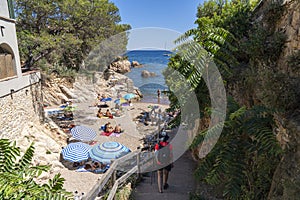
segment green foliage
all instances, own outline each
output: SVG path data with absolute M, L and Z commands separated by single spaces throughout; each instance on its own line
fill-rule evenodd
M 32 143 L 20 158 L 21 153 L 19 148 L 16 146 L 15 142 L 13 143 L 6 139 L 0 139 L 0 199 L 43 199 L 71 199 L 71 193 L 65 191 L 63 188 L 64 179 L 60 177 L 60 174 L 56 175 L 53 179 L 50 179 L 48 184 L 39 185 L 35 181 L 36 178 L 41 175 L 42 171 L 48 171 L 50 167 L 46 166 L 32 166 L 31 163 L 33 156 L 35 150 Z
M 27 63 L 30 67 L 35 66 L 40 67 L 42 63 L 37 63 L 43 59 L 52 64 L 56 63 L 61 66 L 76 70 L 78 71 L 83 61 L 93 48 L 102 41 L 114 35 L 129 29 L 129 25 L 118 24 L 121 20 L 118 12 L 118 8 L 112 3 L 107 0 L 92 1 L 86 0 L 80 0 L 76 1 L 70 0 L 61 1 L 55 0 L 46 1 L 34 0 L 27 0 L 23 1 L 17 0 L 15 8 L 17 19 L 17 32 L 21 59 Z
M 268 64 L 272 64 L 276 62 L 278 59 L 281 52 L 282 52 L 283 46 L 286 40 L 286 36 L 282 33 L 277 32 L 273 33 L 270 33 L 260 26 L 256 26 L 252 31 L 248 41 L 244 43 L 243 43 L 242 47 L 245 48 L 247 53 L 251 59 L 251 60 L 256 61 L 254 60 L 259 60 L 263 61 Z
M 228 111 L 229 111 L 222 134 L 217 143 L 210 153 L 201 161 L 196 171 L 196 176 L 212 185 L 223 184 L 225 188 L 223 192 L 224 197 L 231 199 L 265 199 L 271 184 L 271 177 L 280 159 L 281 149 L 273 133 L 274 124 L 271 111 L 262 106 L 256 106 L 252 108 L 240 107 L 234 102 L 230 101 Z M 204 140 L 205 137 L 209 137 L 214 131 L 213 127 L 211 133 L 207 130 L 200 133 L 190 147 L 194 148 L 203 142 L 209 142 L 209 140 Z
M 282 15 L 283 8 L 279 2 L 271 2 L 264 12 L 264 24 L 259 21 L 253 22 L 253 15 L 252 10 L 258 2 L 243 1 L 239 0 L 231 1 L 219 1 L 211 0 L 199 6 L 196 23 L 198 27 L 188 31 L 176 41 L 182 43 L 179 47 L 180 53 L 171 58 L 167 70 L 178 70 L 189 82 L 197 94 L 201 117 L 207 118 L 211 114 L 209 92 L 202 76 L 204 70 L 212 58 L 225 80 L 229 95 L 229 102 L 225 124 L 223 131 L 215 146 L 207 156 L 200 160 L 199 166 L 195 173 L 199 179 L 213 185 L 220 185 L 223 189 L 223 194 L 226 199 L 267 199 L 274 171 L 278 164 L 281 157 L 282 151 L 277 141 L 273 131 L 276 127 L 273 120 L 274 110 L 281 113 L 286 113 L 296 108 L 299 101 L 299 82 L 294 73 L 285 73 L 284 66 L 277 66 L 286 40 L 285 34 L 275 31 L 274 26 Z M 198 148 L 200 144 L 212 144 L 222 124 L 218 124 L 211 128 L 200 131 L 192 143 L 191 148 Z M 299 51 L 290 56 L 288 61 L 290 72 L 295 69 L 298 74 Z M 170 92 L 169 97 L 173 110 L 178 108 L 180 98 Z M 171 88 L 179 88 L 174 78 L 165 76 L 167 85 Z M 194 42 L 201 46 L 190 45 Z M 192 37 L 192 41 L 186 42 Z
M 194 193 L 190 193 L 189 196 L 189 200 L 206 200 L 206 198 L 205 198 L 200 194 Z
M 200 71 L 203 71 L 204 66 L 209 62 L 208 56 L 216 63 L 218 67 L 220 72 L 223 76 L 228 77 L 231 75 L 230 70 L 231 67 L 237 64 L 236 59 L 232 55 L 237 49 L 232 45 L 235 39 L 233 35 L 229 32 L 221 27 L 218 27 L 213 24 L 213 20 L 207 17 L 203 17 L 196 20 L 197 28 L 189 30 L 176 40 L 177 43 L 185 42 L 178 47 L 181 49 L 182 55 L 185 60 L 190 61 L 194 60 L 198 63 L 192 63 L 194 67 L 198 68 L 198 76 L 201 75 Z M 193 37 L 194 41 L 192 42 L 188 42 L 190 37 Z M 187 49 L 183 51 L 182 49 Z M 189 69 L 184 70 L 188 71 Z
M 272 27 L 274 27 L 274 25 L 283 15 L 284 10 L 282 4 L 283 4 L 283 0 L 273 0 L 267 7 L 264 13 L 266 13 L 264 17 L 265 21 L 267 21 L 269 26 Z

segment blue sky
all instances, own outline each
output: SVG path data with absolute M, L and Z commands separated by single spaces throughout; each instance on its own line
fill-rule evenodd
M 157 44 L 161 44 L 159 48 L 163 48 L 167 46 L 167 49 L 173 48 L 169 44 L 171 40 L 173 41 L 175 37 L 173 36 L 175 35 L 179 36 L 186 31 L 195 27 L 194 22 L 196 19 L 197 8 L 199 4 L 203 2 L 203 0 L 111 0 L 119 9 L 120 15 L 122 19 L 121 23 L 130 24 L 135 34 L 140 33 L 146 36 L 143 38 L 142 36 L 136 37 L 145 40 L 146 37 L 149 42 L 149 37 L 157 43 L 153 45 L 149 44 L 148 45 L 149 48 L 153 47 L 157 47 Z M 158 32 L 158 34 L 153 34 L 153 29 L 152 32 L 147 34 L 148 31 L 144 31 L 147 29 L 150 30 L 149 27 L 156 28 Z M 159 34 L 163 30 L 163 35 L 170 35 L 170 41 L 166 41 L 166 37 L 159 37 Z M 128 49 L 137 49 L 138 43 L 140 41 L 135 41 L 135 46 Z M 139 48 L 147 48 L 145 45 Z M 141 29 L 145 29 L 143 32 Z M 130 44 L 134 44 L 131 41 Z

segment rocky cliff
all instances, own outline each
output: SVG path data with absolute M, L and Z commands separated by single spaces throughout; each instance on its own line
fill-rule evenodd
M 255 21 L 267 30 L 271 30 L 273 35 L 278 33 L 284 35 L 283 45 L 275 59 L 276 59 L 272 67 L 272 71 L 270 79 L 272 85 L 277 87 L 273 87 L 273 99 L 284 111 L 279 112 L 278 115 L 274 116 L 277 124 L 276 136 L 284 151 L 283 157 L 274 174 L 272 184 L 268 198 L 271 199 L 298 199 L 300 191 L 299 187 L 300 179 L 299 173 L 300 169 L 300 104 L 300 95 L 299 91 L 300 85 L 300 2 L 296 0 L 276 1 L 267 0 L 261 2 L 256 10 Z M 266 38 L 271 42 L 275 39 L 270 35 Z M 269 70 L 264 66 L 258 66 L 258 70 L 260 67 L 266 71 Z M 261 60 L 260 63 L 266 63 L 266 60 Z M 257 93 L 261 92 L 257 90 Z

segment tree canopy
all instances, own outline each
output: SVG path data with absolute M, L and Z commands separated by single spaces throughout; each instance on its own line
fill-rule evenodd
M 45 63 L 54 64 L 72 69 L 79 70 L 80 66 L 82 62 L 94 47 L 102 41 L 114 35 L 130 29 L 130 26 L 126 24 L 119 24 L 121 19 L 118 8 L 112 3 L 107 0 L 66 0 L 62 1 L 58 0 L 16 0 L 15 6 L 17 21 L 17 33 L 21 58 L 24 63 L 25 67 L 30 67 L 34 66 L 41 67 L 46 67 Z

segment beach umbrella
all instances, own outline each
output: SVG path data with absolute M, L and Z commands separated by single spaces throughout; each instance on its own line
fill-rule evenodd
M 127 93 L 129 94 L 126 94 L 122 97 L 127 100 L 128 100 L 135 97 L 136 95 L 132 93 Z
M 121 157 L 131 152 L 130 149 L 120 143 L 116 142 L 108 141 L 110 142 L 105 142 L 101 144 L 94 145 L 89 152 L 89 156 L 94 160 L 95 160 L 99 161 L 103 163 L 110 164 L 112 159 L 116 159 Z
M 112 98 L 108 97 L 109 98 L 103 98 L 99 101 L 103 102 L 112 101 Z
M 89 154 L 88 153 L 91 148 L 91 146 L 87 144 L 80 142 L 75 142 L 77 143 L 72 143 L 68 144 L 65 148 L 62 149 L 62 152 L 61 152 L 64 159 L 73 162 L 80 162 L 88 159 L 89 158 Z
M 126 99 L 122 98 L 119 98 L 115 100 L 114 103 L 119 104 L 121 104 L 127 102 Z
M 72 136 L 76 139 L 83 141 L 91 141 L 95 138 L 97 134 L 96 131 L 89 127 L 85 126 L 82 126 L 81 125 L 73 127 L 70 131 Z

